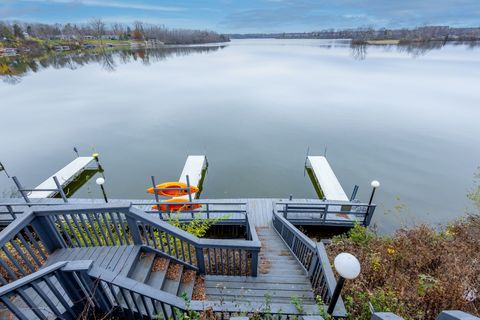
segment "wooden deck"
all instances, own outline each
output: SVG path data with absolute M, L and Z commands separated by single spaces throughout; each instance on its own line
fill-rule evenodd
M 311 285 L 306 272 L 292 254 L 272 226 L 265 226 L 261 227 L 257 227 L 257 233 L 262 244 L 259 262 L 259 272 L 257 277 L 224 276 L 208 275 L 205 278 L 206 291 L 208 300 L 213 301 L 240 302 L 246 302 L 279 303 L 290 304 L 296 299 L 303 304 L 310 305 L 314 305 L 315 303 Z
M 201 208 L 194 211 L 195 215 L 201 218 L 207 218 L 206 207 L 206 203 L 215 203 L 215 209 L 221 211 L 210 215 L 210 218 L 215 218 L 228 216 L 228 220 L 222 223 L 236 223 L 245 219 L 245 214 L 240 212 L 245 211 L 249 213 L 249 219 L 258 227 L 263 227 L 268 226 L 272 219 L 272 213 L 275 203 L 277 211 L 284 204 L 292 202 L 287 199 L 263 198 L 240 198 L 238 199 L 211 199 L 199 200 L 197 201 L 204 204 Z M 331 211 L 327 215 L 330 225 L 345 224 L 353 224 L 354 221 L 362 222 L 362 217 L 349 214 L 340 213 L 342 206 L 330 206 Z M 28 209 L 23 200 L 17 198 L 15 199 L 0 199 L 0 220 L 0 225 L 7 225 L 13 220 L 5 206 L 1 205 L 3 203 L 18 204 L 13 207 L 16 213 L 20 213 Z M 288 214 L 294 224 L 322 224 L 317 213 L 305 212 Z M 142 210 L 155 214 L 151 209 L 153 201 L 145 199 L 109 199 L 109 204 L 131 203 L 136 207 Z M 69 204 L 104 204 L 104 199 L 81 199 L 69 198 Z M 36 199 L 32 200 L 34 207 L 40 205 L 64 204 L 61 199 Z M 317 204 L 321 205 L 323 202 L 317 199 L 294 199 L 294 203 Z M 352 211 L 357 210 L 359 213 L 364 207 L 356 207 L 346 202 L 345 203 Z M 186 219 L 191 218 L 191 212 L 185 212 L 180 215 Z M 298 223 L 294 222 L 293 219 L 297 219 Z
M 135 246 L 132 245 L 128 246 L 112 246 L 92 247 L 88 247 L 64 249 L 59 249 L 57 250 L 49 256 L 43 267 L 45 267 L 61 261 L 90 260 L 94 261 L 94 266 L 100 267 L 113 272 L 117 274 L 126 275 L 132 266 L 140 251 L 141 246 Z

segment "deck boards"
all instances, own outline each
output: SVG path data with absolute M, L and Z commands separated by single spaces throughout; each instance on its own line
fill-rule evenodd
M 256 225 L 261 224 L 256 228 L 262 247 L 259 256 L 259 272 L 257 277 L 226 276 L 206 275 L 205 280 L 206 292 L 208 300 L 215 300 L 231 302 L 244 301 L 250 301 L 265 302 L 268 298 L 273 303 L 291 303 L 295 296 L 304 304 L 311 305 L 315 304 L 311 286 L 306 272 L 299 263 L 291 254 L 286 246 L 270 224 L 265 222 L 271 214 L 272 202 L 265 199 L 256 199 L 250 212 L 257 215 L 254 220 Z

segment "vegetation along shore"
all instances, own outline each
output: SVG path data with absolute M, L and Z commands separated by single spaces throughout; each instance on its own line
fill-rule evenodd
M 450 309 L 462 310 L 476 315 L 480 314 L 480 186 L 480 172 L 476 177 L 476 185 L 467 197 L 474 203 L 476 212 L 469 213 L 465 218 L 457 220 L 439 230 L 429 226 L 423 225 L 398 230 L 394 235 L 381 236 L 361 226 L 357 226 L 349 231 L 347 235 L 334 237 L 331 244 L 327 248 L 330 257 L 345 251 L 353 254 L 361 261 L 362 271 L 358 278 L 347 283 L 343 296 L 350 319 L 370 320 L 370 304 L 376 311 L 393 312 L 407 319 L 424 320 L 435 319 L 441 310 Z
M 164 26 L 148 24 L 138 21 L 131 25 L 120 23 L 107 24 L 100 19 L 94 19 L 86 24 L 55 24 L 0 22 L 0 50 L 3 55 L 13 55 L 24 52 L 29 53 L 33 51 L 65 51 L 83 49 L 90 49 L 98 47 L 155 47 L 165 45 L 185 45 L 224 42 L 230 41 L 228 37 L 212 31 L 202 30 L 171 29 Z

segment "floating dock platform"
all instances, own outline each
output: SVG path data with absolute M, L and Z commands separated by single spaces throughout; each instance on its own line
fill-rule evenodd
M 325 200 L 336 201 L 350 201 L 341 185 L 327 160 L 325 156 L 307 156 L 306 167 L 311 170 L 314 178 L 315 182 L 320 188 Z
M 94 161 L 95 163 L 95 157 L 78 157 L 63 168 L 48 178 L 34 189 L 34 190 L 27 194 L 29 198 L 35 199 L 46 198 L 50 198 L 55 196 L 59 192 L 51 191 L 44 191 L 47 190 L 51 190 L 58 189 L 53 178 L 56 177 L 62 188 L 66 186 L 70 183 L 77 177 L 85 170 L 89 168 Z
M 185 163 L 184 167 L 180 176 L 179 181 L 187 184 L 187 177 L 188 175 L 190 185 L 198 187 L 200 190 L 203 180 L 205 171 L 208 165 L 207 158 L 205 155 L 189 155 Z M 191 193 L 192 200 L 198 198 L 200 193 Z M 188 195 L 186 196 L 176 198 L 179 199 L 183 199 L 187 200 L 189 199 Z

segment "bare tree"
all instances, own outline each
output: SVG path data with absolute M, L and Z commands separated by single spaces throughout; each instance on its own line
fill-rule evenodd
M 91 20 L 89 24 L 92 30 L 93 34 L 94 37 L 101 40 L 103 35 L 105 34 L 106 25 L 101 18 L 95 18 Z

